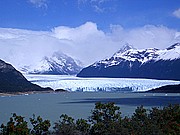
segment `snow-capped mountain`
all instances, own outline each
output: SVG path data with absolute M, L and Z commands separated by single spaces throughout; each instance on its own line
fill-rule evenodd
M 24 72 L 32 74 L 52 74 L 67 75 L 71 75 L 76 74 L 83 68 L 78 64 L 77 63 L 79 62 L 77 62 L 72 58 L 63 53 L 58 52 L 54 52 L 52 56 L 48 57 L 46 56 L 40 61 L 36 64 L 25 66 L 20 69 L 23 73 Z
M 180 65 L 180 43 L 177 43 L 167 48 L 162 50 L 154 48 L 142 49 L 136 49 L 131 46 L 127 44 L 113 55 L 111 58 L 103 60 L 96 62 L 88 67 L 83 69 L 77 76 L 82 77 L 121 77 L 144 78 L 165 79 L 171 79 L 180 80 L 180 71 L 179 73 Z
M 134 62 L 136 61 L 141 63 L 142 64 L 148 62 L 152 60 L 156 61 L 161 60 L 170 60 L 179 59 L 180 57 L 180 43 L 177 43 L 171 46 L 166 49 L 162 50 L 156 48 L 140 49 L 136 49 L 131 46 L 132 45 L 127 44 L 124 46 L 109 59 L 102 60 L 93 64 L 93 66 L 98 66 L 100 62 L 106 65 L 106 67 L 110 66 L 117 65 L 124 61 Z

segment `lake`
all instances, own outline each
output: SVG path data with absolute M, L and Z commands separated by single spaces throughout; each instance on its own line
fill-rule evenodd
M 159 106 L 161 107 L 169 104 L 170 103 L 174 104 L 176 103 L 180 103 L 180 94 L 173 94 L 167 93 L 169 94 L 161 93 L 163 94 L 157 93 L 158 94 L 148 93 L 130 93 L 110 92 L 69 92 L 65 93 L 56 93 L 36 94 L 28 95 L 6 96 L 0 96 L 0 123 L 6 123 L 12 113 L 16 113 L 25 117 L 30 118 L 34 114 L 42 116 L 45 119 L 49 119 L 53 122 L 57 121 L 60 115 L 64 113 L 74 117 L 75 119 L 80 118 L 88 118 L 92 109 L 94 108 L 94 103 L 101 101 L 102 102 L 114 102 L 121 107 L 122 116 L 130 116 L 134 111 L 137 106 L 143 105 L 148 108 L 155 106 Z

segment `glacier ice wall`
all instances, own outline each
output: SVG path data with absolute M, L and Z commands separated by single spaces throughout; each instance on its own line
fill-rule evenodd
M 144 79 L 121 78 L 81 78 L 73 76 L 52 75 L 30 75 L 26 74 L 25 77 L 30 81 L 35 84 L 39 85 L 43 87 L 50 87 L 54 89 L 64 89 L 70 91 L 90 91 L 92 92 L 99 91 L 118 92 L 116 91 L 123 92 L 141 92 L 166 85 L 180 84 L 180 81 L 164 80 Z

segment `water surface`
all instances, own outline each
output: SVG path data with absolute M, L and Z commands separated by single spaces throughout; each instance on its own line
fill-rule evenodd
M 52 93 L 40 94 L 24 95 L 10 96 L 0 97 L 0 123 L 4 123 L 8 120 L 12 113 L 16 113 L 25 117 L 30 118 L 34 114 L 42 116 L 45 119 L 49 119 L 53 122 L 57 121 L 60 115 L 64 113 L 68 114 L 76 119 L 79 118 L 83 118 L 87 119 L 91 111 L 94 107 L 94 103 L 101 101 L 102 102 L 115 102 L 121 108 L 122 116 L 130 116 L 134 111 L 137 106 L 144 105 L 147 109 L 155 106 L 159 106 L 161 107 L 169 104 L 170 103 L 175 104 L 180 103 L 180 94 L 171 94 L 159 93 L 155 94 L 151 93 L 123 93 L 115 92 L 117 93 L 107 92 L 70 92 L 68 93 Z

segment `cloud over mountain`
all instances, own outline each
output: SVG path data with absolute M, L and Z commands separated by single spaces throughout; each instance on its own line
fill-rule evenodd
M 135 48 L 143 48 L 154 47 L 163 49 L 170 45 L 180 41 L 180 32 L 163 26 L 145 25 L 147 26 L 131 29 L 125 29 L 119 25 L 110 25 L 110 32 L 106 32 L 99 30 L 97 24 L 91 22 L 87 22 L 79 27 L 70 27 L 62 26 L 56 27 L 50 31 L 35 31 L 19 29 L 4 28 L 0 28 L 0 58 L 6 61 L 12 63 L 16 67 L 26 64 L 30 64 L 39 61 L 42 57 L 51 55 L 55 52 L 60 51 L 74 58 L 82 61 L 86 66 L 93 63 L 93 62 L 110 56 L 120 48 L 126 43 L 132 44 Z

